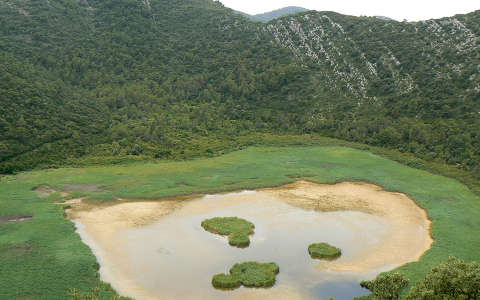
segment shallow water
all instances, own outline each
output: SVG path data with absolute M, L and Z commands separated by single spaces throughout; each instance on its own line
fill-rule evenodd
M 367 251 L 373 251 L 385 235 L 389 235 L 389 224 L 381 217 L 354 211 L 320 212 L 298 208 L 272 198 L 266 195 L 251 192 L 214 196 L 208 196 L 188 202 L 180 209 L 161 219 L 152 225 L 127 229 L 116 234 L 116 242 L 125 254 L 122 262 L 114 267 L 127 274 L 135 283 L 151 295 L 157 295 L 162 299 L 235 299 L 271 297 L 290 299 L 296 298 L 309 299 L 327 299 L 332 295 L 336 300 L 349 299 L 369 292 L 358 285 L 361 280 L 372 278 L 389 266 L 362 275 L 328 271 L 315 267 L 323 261 L 311 259 L 307 250 L 308 245 L 315 242 L 327 242 L 342 249 L 342 255 L 339 260 L 351 259 Z M 211 284 L 212 275 L 219 273 L 227 273 L 232 264 L 251 260 L 265 262 L 275 261 L 281 268 L 275 286 L 269 289 L 253 289 L 241 288 L 231 291 L 216 290 Z M 236 216 L 247 219 L 255 224 L 255 233 L 248 248 L 241 249 L 229 246 L 227 238 L 207 232 L 200 225 L 204 219 L 218 216 Z M 108 264 L 101 267 L 108 268 Z

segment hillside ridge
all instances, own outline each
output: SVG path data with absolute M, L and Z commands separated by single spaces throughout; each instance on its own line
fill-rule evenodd
M 316 134 L 409 152 L 423 159 L 454 164 L 480 176 L 480 41 L 480 11 L 448 18 L 418 22 L 383 21 L 375 17 L 353 17 L 331 12 L 306 11 L 273 19 L 266 23 L 253 22 L 212 0 L 93 0 L 83 1 L 69 0 L 31 1 L 10 0 L 0 3 L 0 92 L 2 96 L 0 110 L 0 174 L 37 167 L 54 167 L 86 158 L 123 158 L 131 156 L 150 158 L 181 159 L 214 153 L 211 144 L 228 147 L 235 139 L 252 134 Z
M 251 15 L 244 13 L 240 13 L 246 16 L 255 21 L 266 22 L 285 16 L 307 11 L 308 11 L 308 9 L 301 7 L 293 6 L 290 6 L 286 7 L 274 10 L 268 12 Z

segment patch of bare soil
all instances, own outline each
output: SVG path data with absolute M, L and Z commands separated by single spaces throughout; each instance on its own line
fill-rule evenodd
M 105 191 L 103 190 L 105 189 L 101 188 L 101 184 L 64 184 L 63 186 L 63 190 L 66 192 L 78 191 L 85 192 L 98 192 Z
M 80 205 L 82 202 L 84 198 L 76 198 L 72 199 L 63 201 L 54 202 L 54 204 L 59 205 Z
M 12 258 L 26 255 L 30 255 L 30 253 L 35 249 L 34 245 L 28 242 L 24 243 L 23 243 L 12 245 L 7 247 L 2 254 L 6 257 L 8 257 Z
M 15 216 L 5 216 L 1 217 L 0 215 L 0 223 L 17 222 L 21 222 L 29 220 L 34 217 L 31 215 L 19 215 Z
M 46 185 L 41 185 L 35 188 L 34 189 L 34 190 L 38 197 L 42 198 L 46 198 L 57 192 L 61 195 L 60 196 L 64 197 L 68 195 L 68 193 L 63 191 L 58 191 L 50 186 Z
M 46 198 L 58 191 L 47 185 L 41 185 L 37 187 L 34 190 L 38 197 L 42 198 Z

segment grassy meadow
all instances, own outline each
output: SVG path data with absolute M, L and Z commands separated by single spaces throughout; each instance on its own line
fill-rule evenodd
M 365 181 L 380 185 L 388 190 L 406 193 L 427 211 L 433 222 L 432 233 L 435 243 L 419 262 L 408 264 L 397 269 L 414 283 L 423 277 L 434 266 L 439 264 L 452 255 L 469 261 L 480 260 L 480 235 L 480 197 L 471 192 L 466 186 L 455 180 L 408 167 L 365 151 L 335 146 L 290 146 L 286 147 L 251 147 L 217 157 L 173 162 L 136 162 L 118 165 L 41 170 L 0 177 L 0 279 L 0 299 L 67 299 L 70 288 L 76 288 L 82 293 L 100 285 L 95 257 L 75 232 L 73 223 L 65 219 L 62 205 L 52 204 L 62 198 L 59 193 L 40 199 L 34 190 L 37 186 L 48 185 L 59 191 L 69 189 L 72 197 L 85 196 L 91 202 L 105 202 L 121 198 L 144 199 L 159 199 L 178 195 L 220 192 L 282 185 L 302 178 L 321 183 L 333 183 L 343 181 Z M 115 293 L 106 285 L 101 285 L 101 299 L 109 299 Z M 22 222 L 8 222 L 6 218 L 33 214 L 33 219 Z M 93 186 L 99 188 L 81 188 Z

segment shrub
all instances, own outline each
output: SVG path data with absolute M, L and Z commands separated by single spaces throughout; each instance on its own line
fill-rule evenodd
M 241 285 L 248 287 L 269 287 L 275 285 L 276 276 L 279 272 L 279 266 L 275 263 L 243 262 L 245 263 L 235 264 L 230 270 L 230 274 L 217 274 L 212 277 L 212 285 L 217 288 L 226 288 L 230 289 L 239 287 Z
M 234 217 L 217 217 L 202 221 L 201 225 L 204 229 L 212 233 L 217 234 L 228 236 L 230 245 L 238 247 L 248 247 L 250 243 L 249 236 L 254 233 L 254 225 L 250 222 L 246 220 L 240 218 Z
M 315 244 L 311 244 L 308 248 L 308 252 L 312 258 L 323 259 L 333 259 L 338 258 L 341 254 L 341 249 L 337 248 L 326 243 L 313 243 Z
M 212 284 L 215 288 L 226 289 L 232 289 L 237 288 L 241 286 L 241 282 L 238 277 L 221 273 L 213 276 L 212 280 Z
M 459 300 L 480 299 L 480 264 L 476 262 L 468 263 L 457 258 L 451 257 L 444 263 L 432 269 L 425 278 L 415 285 L 406 298 L 408 300 L 435 300 L 452 299 Z
M 379 275 L 375 280 L 367 281 L 362 281 L 360 285 L 365 288 L 369 289 L 372 293 L 372 294 L 361 297 L 354 298 L 357 300 L 365 300 L 369 299 L 374 300 L 395 300 L 399 299 L 400 294 L 402 290 L 408 286 L 409 281 L 400 274 L 396 273 L 385 273 Z
M 248 247 L 250 243 L 250 239 L 249 239 L 248 235 L 244 235 L 232 234 L 233 235 L 229 236 L 229 244 L 233 246 L 240 247 Z

